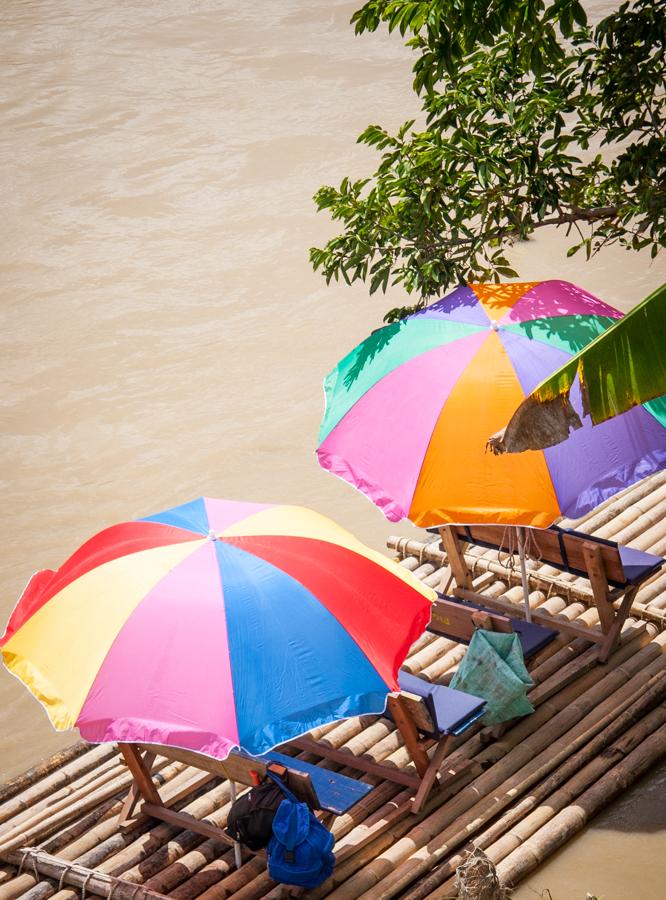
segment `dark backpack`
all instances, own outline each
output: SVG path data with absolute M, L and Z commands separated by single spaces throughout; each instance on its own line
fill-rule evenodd
M 312 889 L 323 883 L 332 873 L 335 861 L 332 851 L 334 837 L 316 817 L 306 803 L 300 802 L 274 773 L 266 772 L 285 795 L 272 821 L 272 836 L 267 849 L 269 876 L 277 882 Z
M 273 819 L 278 808 L 284 799 L 284 795 L 279 785 L 271 780 L 265 780 L 237 799 L 232 805 L 228 817 L 226 832 L 233 840 L 240 842 L 253 851 L 257 851 L 266 847 L 273 835 L 272 828 Z

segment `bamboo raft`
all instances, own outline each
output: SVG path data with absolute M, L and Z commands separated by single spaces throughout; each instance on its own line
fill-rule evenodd
M 410 791 L 370 775 L 362 777 L 376 789 L 330 826 L 335 837 L 337 863 L 332 877 L 307 897 L 351 900 L 401 897 L 416 900 L 456 897 L 455 872 L 473 848 L 480 848 L 495 865 L 503 886 L 514 887 L 640 776 L 666 756 L 666 574 L 658 574 L 642 586 L 623 631 L 620 644 L 604 666 L 595 664 L 593 647 L 583 639 L 558 637 L 533 660 L 529 669 L 535 685 L 528 694 L 536 712 L 505 729 L 475 727 L 459 738 L 454 754 L 480 764 L 452 788 L 433 793 L 419 816 L 410 813 Z M 132 779 L 114 746 L 78 743 L 0 788 L 0 900 L 73 900 L 90 895 L 119 900 L 153 900 L 166 896 L 181 900 L 254 900 L 290 897 L 293 890 L 270 881 L 263 858 L 248 855 L 237 870 L 232 849 L 212 839 L 143 817 L 122 830 L 116 821 Z M 620 494 L 577 523 L 575 528 L 666 556 L 666 473 L 659 473 Z M 347 752 L 406 768 L 409 758 L 391 721 L 374 716 L 348 720 L 316 730 L 311 736 Z M 531 606 L 593 627 L 598 623 L 588 582 L 533 563 L 529 573 Z M 176 807 L 223 827 L 230 807 L 230 783 L 212 777 L 203 785 L 192 767 L 158 758 L 156 783 L 176 792 L 192 781 L 193 788 Z M 448 682 L 464 654 L 464 645 L 425 633 L 413 646 L 404 667 L 434 681 Z M 476 548 L 469 553 L 477 589 L 521 606 L 523 597 L 519 571 L 491 551 Z M 448 578 L 447 560 L 438 542 L 390 538 L 388 544 L 404 565 L 429 584 L 439 588 Z M 326 766 L 358 778 L 354 770 L 326 762 Z

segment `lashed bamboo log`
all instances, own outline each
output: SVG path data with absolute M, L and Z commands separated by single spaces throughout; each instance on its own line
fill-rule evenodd
M 32 767 L 20 775 L 4 783 L 0 788 L 0 810 L 9 799 L 22 792 L 34 784 L 57 770 L 61 770 L 65 766 L 90 750 L 90 745 L 83 741 L 79 741 L 71 746 L 54 754 L 42 762 Z
M 30 844 L 37 840 L 42 840 L 47 837 L 82 813 L 87 812 L 100 803 L 129 788 L 131 781 L 131 774 L 124 772 L 96 790 L 89 792 L 75 805 L 68 804 L 47 818 L 40 816 L 35 817 L 35 821 L 26 823 L 25 827 L 20 826 L 9 831 L 0 838 L 0 859 L 9 850 L 14 849 L 20 845 Z
M 111 837 L 91 846 L 91 836 L 87 835 L 65 848 L 61 855 L 66 858 L 73 858 L 79 864 L 92 868 L 97 866 L 101 870 L 105 863 L 111 866 L 117 862 L 129 845 L 141 843 L 141 839 L 150 828 L 150 820 L 143 820 L 126 832 L 118 832 L 117 827 L 113 829 Z M 157 832 L 162 829 L 157 838 L 151 831 L 148 841 L 143 843 L 143 849 L 148 855 L 178 833 L 178 829 L 163 825 L 152 831 Z M 192 770 L 180 763 L 174 763 L 158 772 L 157 780 L 171 778 L 173 784 L 177 784 L 179 780 L 186 779 L 190 776 Z M 56 888 L 51 885 L 41 885 L 39 900 L 56 894 Z M 57 893 L 59 900 L 74 900 L 76 893 L 65 889 Z M 122 874 L 122 865 L 119 872 L 105 873 L 115 875 Z M 99 828 L 97 838 L 105 832 Z M 122 804 L 116 806 L 116 815 Z M 84 848 L 88 850 L 79 855 Z M 156 842 L 152 845 L 151 838 Z M 107 824 L 104 830 L 109 829 Z
M 560 595 L 579 600 L 588 604 L 593 603 L 594 599 L 590 589 L 577 586 L 565 582 L 561 572 L 559 576 L 553 574 L 541 574 L 541 570 L 528 569 L 528 582 L 533 590 L 554 591 Z M 464 555 L 466 562 L 478 572 L 489 572 L 495 575 L 500 579 L 514 585 L 519 585 L 521 577 L 520 571 L 516 569 L 511 569 L 495 560 L 483 557 L 473 557 L 465 551 Z M 387 546 L 401 553 L 409 554 L 420 550 L 423 546 L 417 541 L 390 536 L 387 541 Z M 443 551 L 427 545 L 423 551 L 424 555 L 441 566 L 446 565 L 446 556 Z
M 182 883 L 169 892 L 170 900 L 193 900 L 201 894 L 218 883 L 225 877 L 235 870 L 235 864 L 232 849 L 223 855 L 213 860 Z
M 111 893 L 120 900 L 163 900 L 163 895 L 127 883 L 123 881 L 76 864 L 52 856 L 41 851 L 33 849 L 27 854 L 29 858 L 27 864 L 43 875 L 88 891 L 103 897 L 108 897 Z
M 265 874 L 265 860 L 260 857 L 256 856 L 241 867 L 201 894 L 198 900 L 225 900 L 230 897 L 242 897 L 240 893 L 244 887 Z
M 71 783 L 51 797 L 36 803 L 28 808 L 21 811 L 10 820 L 0 837 L 0 847 L 6 842 L 11 840 L 11 834 L 23 831 L 34 830 L 40 823 L 57 813 L 74 805 L 124 773 L 124 768 L 118 760 L 111 759 L 92 772 Z
M 498 865 L 498 873 L 503 883 L 509 886 L 514 886 L 585 825 L 595 813 L 609 803 L 652 766 L 666 755 L 666 726 L 662 726 L 645 740 L 604 776 L 577 798 L 575 805 L 565 808 L 549 823 Z
M 95 846 L 100 839 L 102 825 L 87 832 L 83 840 L 76 840 L 69 844 L 62 842 L 62 837 L 66 836 L 67 832 L 61 833 L 60 840 L 53 840 L 43 844 L 41 849 L 53 853 L 54 846 L 61 849 L 60 857 L 70 861 L 74 861 L 84 866 L 92 868 L 112 852 L 111 847 L 97 846 L 94 852 L 85 854 L 85 850 Z M 23 873 L 8 889 L 8 894 L 5 900 L 20 896 L 27 892 L 36 900 L 44 900 L 56 892 L 57 887 L 49 882 L 37 884 L 36 874 Z M 185 767 L 180 763 L 174 763 L 162 769 L 166 761 L 160 757 L 158 764 L 160 770 L 157 776 L 157 781 L 166 781 L 170 778 L 179 775 Z M 117 822 L 111 822 L 110 833 L 115 835 L 115 839 L 122 847 L 128 843 L 125 834 L 117 834 Z M 123 802 L 111 800 L 111 804 L 115 804 L 114 812 L 117 817 Z M 81 831 L 81 822 L 85 823 L 89 818 L 85 817 L 75 824 L 74 832 Z M 148 830 L 150 823 L 147 819 L 139 828 L 144 831 Z M 99 808 L 109 807 L 108 802 Z M 108 821 L 105 828 L 108 833 L 109 829 Z M 134 829 L 136 837 L 138 830 Z
M 57 760 L 59 753 L 44 763 L 46 771 L 45 777 L 39 778 L 40 766 L 35 767 L 19 779 L 10 782 L 9 786 L 13 792 L 12 785 L 16 786 L 24 776 L 27 780 L 26 787 L 6 798 L 0 807 L 0 823 L 6 822 L 23 810 L 30 808 L 44 798 L 52 796 L 59 790 L 94 769 L 99 765 L 117 755 L 113 745 L 101 745 L 76 754 L 73 760 L 65 764 L 60 769 L 52 768 Z M 86 748 L 90 746 L 82 742 L 74 746 Z

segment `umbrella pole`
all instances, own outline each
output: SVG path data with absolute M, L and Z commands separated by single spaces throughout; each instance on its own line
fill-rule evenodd
M 234 841 L 233 847 L 234 851 L 234 858 L 236 869 L 240 869 L 242 865 L 242 861 L 241 848 L 239 842 Z M 230 798 L 233 804 L 237 797 L 236 783 L 234 781 L 230 781 Z
M 526 621 L 531 622 L 531 611 L 529 603 L 529 589 L 526 565 L 525 546 L 525 530 L 521 527 L 517 527 L 517 532 L 519 552 L 520 561 L 521 577 L 524 599 L 525 615 Z

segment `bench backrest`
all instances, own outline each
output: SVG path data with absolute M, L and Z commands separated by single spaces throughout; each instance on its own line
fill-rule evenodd
M 585 544 L 592 544 L 600 553 L 607 581 L 614 587 L 622 588 L 630 584 L 639 583 L 663 565 L 664 560 L 656 556 L 620 546 L 616 543 L 577 531 L 552 526 L 547 529 L 527 528 L 526 553 L 532 558 L 567 572 L 584 577 L 588 577 L 588 567 L 584 549 Z M 451 527 L 459 540 L 507 553 L 511 551 L 518 553 L 516 532 L 512 526 L 498 525 L 477 525 L 467 526 L 457 525 Z M 630 558 L 637 561 L 630 572 L 625 569 L 625 564 Z
M 475 630 L 479 627 L 485 627 L 491 630 L 507 633 L 511 633 L 513 628 L 509 618 L 493 611 L 465 605 L 440 596 L 432 605 L 430 622 L 427 629 L 433 633 L 451 637 L 469 644 Z
M 231 752 L 226 759 L 220 760 L 188 749 L 159 745 L 138 744 L 139 749 L 151 751 L 172 761 L 178 761 L 240 784 L 252 786 L 264 777 L 269 763 L 238 752 Z M 309 774 L 287 768 L 285 779 L 288 786 L 300 801 L 306 802 L 312 809 L 320 809 L 320 802 Z

